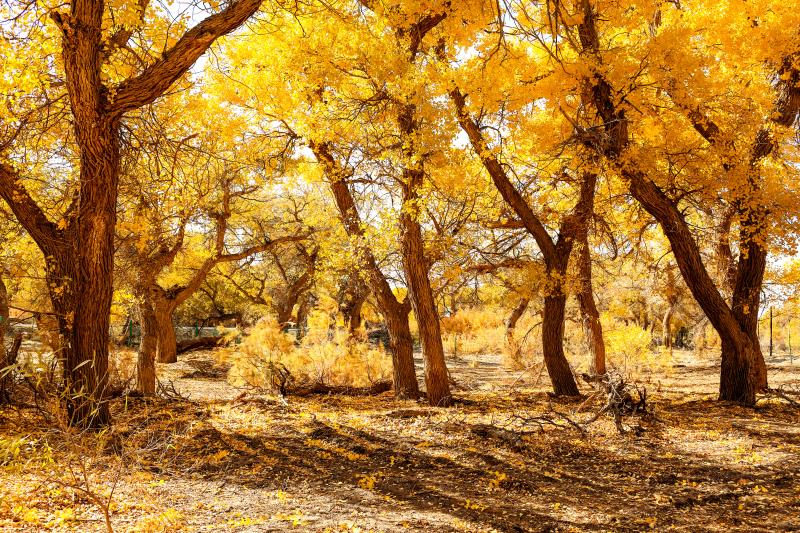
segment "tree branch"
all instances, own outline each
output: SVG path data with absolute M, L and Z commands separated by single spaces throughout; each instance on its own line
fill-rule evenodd
M 115 97 L 110 105 L 110 112 L 118 117 L 127 112 L 149 104 L 158 98 L 191 67 L 216 39 L 235 30 L 256 12 L 263 0 L 237 0 L 220 12 L 210 16 L 186 32 L 173 47 L 165 52 L 162 57 L 137 76 L 126 80 L 118 86 Z
M 55 224 L 49 220 L 38 204 L 34 200 L 21 182 L 17 173 L 11 166 L 0 162 L 0 195 L 7 204 L 18 220 L 46 255 L 52 250 L 55 244 L 61 241 L 61 232 Z

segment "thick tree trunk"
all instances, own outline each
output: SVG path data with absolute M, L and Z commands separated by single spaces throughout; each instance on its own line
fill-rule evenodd
M 159 287 L 150 287 L 142 291 L 145 295 L 140 305 L 140 312 L 142 335 L 138 356 L 137 373 L 137 390 L 144 395 L 150 395 L 155 392 L 156 382 L 155 362 L 166 363 L 177 363 L 177 340 L 173 320 L 173 316 L 176 306 L 174 301 L 163 294 L 163 290 Z
M 602 327 L 600 320 L 600 315 L 595 302 L 592 279 L 591 255 L 587 236 L 585 231 L 581 237 L 581 248 L 579 252 L 579 262 L 580 290 L 578 294 L 578 298 L 581 316 L 581 321 L 585 340 L 587 344 L 590 356 L 589 374 L 602 375 L 606 373 L 606 365 L 605 348 Z
M 768 387 L 767 368 L 758 337 L 758 315 L 760 308 L 760 298 L 766 266 L 767 252 L 761 245 L 746 234 L 742 234 L 741 242 L 748 242 L 746 250 L 740 253 L 737 267 L 732 300 L 732 307 L 733 313 L 743 332 L 748 336 L 752 348 L 754 380 L 758 391 L 765 391 Z M 723 344 L 722 359 L 731 358 L 726 352 L 726 348 Z
M 629 143 L 628 124 L 624 109 L 617 109 L 613 88 L 603 76 L 600 69 L 585 78 L 583 100 L 592 103 L 603 122 L 606 138 L 600 150 L 630 182 L 631 193 L 660 224 L 671 245 L 682 275 L 693 295 L 720 336 L 723 347 L 722 368 L 720 382 L 720 398 L 754 406 L 756 389 L 766 386 L 766 373 L 757 338 L 748 322 L 757 319 L 758 296 L 763 280 L 763 262 L 767 252 L 757 243 L 765 241 L 768 225 L 766 221 L 767 212 L 760 192 L 758 163 L 775 149 L 777 143 L 771 132 L 773 122 L 788 127 L 795 123 L 800 105 L 800 70 L 791 56 L 785 58 L 779 68 L 775 109 L 759 131 L 751 147 L 750 167 L 747 171 L 749 189 L 736 200 L 742 231 L 740 238 L 740 254 L 736 284 L 741 291 L 738 300 L 735 288 L 732 306 L 728 305 L 706 270 L 696 242 L 676 201 L 670 198 L 628 159 L 623 164 L 617 160 Z M 589 0 L 582 1 L 583 18 L 578 30 L 583 54 L 592 57 L 593 62 L 599 57 L 600 45 L 596 22 L 598 16 Z M 687 115 L 700 135 L 713 145 L 720 139 L 720 128 L 696 109 L 690 109 Z M 600 148 L 600 143 L 591 143 L 592 148 Z M 745 303 L 738 311 L 737 300 Z M 726 172 L 735 167 L 726 166 Z
M 756 348 L 752 345 L 752 340 L 746 335 L 740 334 L 736 340 L 722 338 L 722 356 L 720 378 L 720 390 L 719 399 L 750 405 L 755 405 L 755 393 L 757 389 L 755 381 L 757 375 L 753 366 L 757 356 Z
M 396 397 L 414 399 L 418 398 L 420 393 L 413 356 L 413 338 L 410 330 L 408 317 L 409 307 L 399 304 L 391 307 L 388 311 L 383 313 L 389 336 L 390 349 L 393 363 L 393 382 Z
M 722 343 L 722 359 L 720 381 L 720 399 L 737 402 L 746 405 L 754 405 L 757 379 L 755 370 L 757 352 L 752 339 L 743 329 L 736 315 L 722 297 L 706 269 L 698 247 L 681 213 L 655 184 L 636 172 L 629 172 L 625 175 L 630 181 L 630 192 L 640 203 L 660 224 L 671 245 L 673 253 L 684 280 L 698 303 L 719 335 Z
M 57 356 L 63 368 L 67 417 L 69 425 L 96 429 L 111 424 L 107 403 L 109 322 L 113 288 L 114 241 L 120 162 L 119 123 L 125 113 L 152 103 L 183 75 L 216 39 L 238 27 L 260 7 L 260 0 L 240 0 L 204 20 L 186 33 L 155 62 L 139 75 L 131 77 L 116 85 L 112 95 L 102 81 L 102 67 L 111 44 L 103 39 L 104 2 L 70 2 L 69 11 L 51 10 L 48 14 L 62 32 L 61 47 L 71 118 L 80 158 L 79 189 L 64 217 L 65 227 L 52 223 L 20 182 L 13 168 L 0 164 L 0 194 L 43 252 L 46 259 L 48 284 L 53 307 L 58 318 L 61 341 Z M 123 32 L 116 46 L 122 46 L 131 35 Z
M 168 300 L 166 301 L 158 302 L 155 308 L 157 324 L 157 360 L 161 363 L 177 363 L 177 343 L 174 322 L 174 316 L 175 306 L 173 301 Z
M 579 392 L 571 369 L 563 351 L 563 344 L 564 322 L 566 302 L 566 295 L 562 294 L 545 296 L 544 303 L 542 330 L 542 341 L 545 364 L 552 383 L 553 391 L 556 396 L 577 396 Z
M 416 217 L 419 188 L 423 181 L 423 171 L 404 169 L 405 187 L 402 211 L 400 217 L 402 259 L 412 305 L 418 323 L 425 367 L 425 381 L 429 404 L 433 406 L 447 406 L 452 403 L 440 327 L 439 315 L 429 277 L 427 258 L 424 249 L 424 242 L 420 225 Z
M 57 270 L 66 274 L 60 281 L 59 286 L 70 285 L 63 292 L 72 298 L 72 304 L 55 310 L 59 315 L 59 328 L 65 341 L 62 345 L 67 395 L 67 413 L 70 424 L 83 427 L 102 427 L 110 424 L 111 418 L 105 398 L 108 391 L 108 356 L 110 315 L 113 293 L 113 275 L 114 241 L 119 170 L 118 121 L 104 118 L 89 124 L 94 118 L 77 116 L 75 122 L 81 122 L 77 129 L 81 155 L 80 173 L 81 177 L 80 196 L 81 201 L 74 230 L 76 234 L 75 247 L 67 252 L 68 257 L 56 258 L 60 266 Z M 70 263 L 74 268 L 64 269 Z M 51 289 L 51 294 L 60 289 Z

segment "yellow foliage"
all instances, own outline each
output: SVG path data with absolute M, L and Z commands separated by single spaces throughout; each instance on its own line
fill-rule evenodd
M 392 372 L 391 359 L 382 348 L 350 338 L 345 330 L 338 328 L 328 314 L 316 310 L 309 318 L 309 330 L 299 346 L 294 337 L 282 332 L 276 320 L 270 317 L 262 320 L 248 332 L 241 344 L 234 350 L 227 350 L 220 352 L 221 357 L 230 362 L 229 381 L 233 384 L 277 389 L 283 379 L 280 375 L 281 368 L 288 370 L 293 380 L 302 383 L 323 383 L 327 385 L 363 387 L 389 378 Z
M 652 336 L 650 332 L 633 323 L 627 324 L 612 320 L 605 313 L 601 318 L 603 325 L 607 357 L 610 364 L 617 366 L 625 373 L 639 373 L 643 371 L 668 371 L 671 367 L 671 353 L 667 350 L 652 348 Z
M 180 512 L 171 508 L 169 508 L 164 511 L 156 515 L 146 517 L 141 520 L 133 527 L 132 531 L 136 533 L 148 533 L 180 531 L 187 529 L 184 515 Z

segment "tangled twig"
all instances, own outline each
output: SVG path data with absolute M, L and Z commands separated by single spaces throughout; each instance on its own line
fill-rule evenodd
M 613 415 L 615 425 L 619 433 L 623 434 L 627 432 L 622 422 L 625 416 L 651 414 L 647 406 L 647 392 L 645 387 L 634 383 L 627 382 L 620 373 L 612 370 L 603 375 L 594 375 L 582 374 L 584 381 L 594 385 L 598 394 L 606 395 L 606 404 L 592 417 L 581 424 L 585 427 L 597 420 L 606 413 Z

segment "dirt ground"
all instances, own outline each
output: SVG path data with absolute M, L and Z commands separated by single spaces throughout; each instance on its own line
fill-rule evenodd
M 466 357 L 450 363 L 458 400 L 453 408 L 435 409 L 410 401 L 395 401 L 389 393 L 373 397 L 315 396 L 288 399 L 232 388 L 209 352 L 197 352 L 159 370 L 187 400 L 120 398 L 113 405 L 115 424 L 112 434 L 91 437 L 97 452 L 88 459 L 76 460 L 69 435 L 51 431 L 35 409 L 17 406 L 0 410 L 0 442 L 27 437 L 27 444 L 0 469 L 0 528 L 6 531 L 104 531 L 101 507 L 87 494 L 68 486 L 68 479 L 89 479 L 93 494 L 104 496 L 116 484 L 110 508 L 115 531 L 406 531 L 429 532 L 468 531 L 800 531 L 800 409 L 777 399 L 762 399 L 754 410 L 714 401 L 719 366 L 678 353 L 669 372 L 642 376 L 656 417 L 624 421 L 631 431 L 620 436 L 610 418 L 597 420 L 584 435 L 564 422 L 540 428 L 532 419 L 553 409 L 579 421 L 589 418 L 601 401 L 548 403 L 547 378 L 536 367 L 527 372 L 505 370 L 498 356 Z M 772 386 L 798 381 L 800 365 L 776 358 L 769 369 Z

